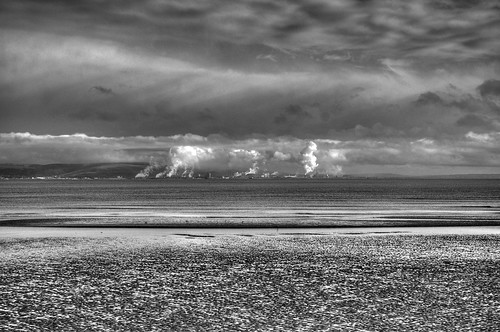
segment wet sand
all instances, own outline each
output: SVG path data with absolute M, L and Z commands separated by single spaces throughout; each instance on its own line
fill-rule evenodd
M 395 235 L 399 234 L 418 235 L 456 235 L 460 234 L 465 235 L 500 235 L 500 226 L 453 226 L 431 227 L 342 227 L 331 228 L 327 227 L 289 228 L 284 227 L 274 228 L 165 228 L 146 227 L 144 228 L 128 227 L 26 227 L 12 227 L 6 226 L 0 228 L 0 238 L 25 238 L 48 237 L 141 237 L 149 238 L 162 237 L 178 234 L 213 235 L 277 235 L 296 234 L 351 235 Z
M 87 331 L 242 330 L 416 331 L 459 330 L 491 331 L 500 325 L 500 232 L 499 227 L 382 228 L 330 229 L 161 229 L 2 227 L 0 233 L 0 321 L 4 331 L 46 330 Z

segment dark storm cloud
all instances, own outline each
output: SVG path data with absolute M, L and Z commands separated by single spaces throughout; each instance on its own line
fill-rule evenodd
M 489 123 L 483 119 L 483 117 L 478 116 L 474 114 L 468 114 L 463 117 L 457 120 L 457 124 L 458 126 L 469 127 L 489 127 Z
M 216 120 L 215 115 L 214 117 L 213 112 L 208 108 L 203 109 L 205 110 L 199 111 L 198 111 L 196 115 L 199 121 L 212 121 Z
M 360 163 L 415 162 L 412 153 L 425 162 L 447 164 L 458 153 L 452 145 L 455 139 L 467 145 L 493 144 L 500 129 L 500 109 L 498 80 L 492 78 L 500 76 L 499 7 L 496 1 L 402 1 L 300 0 L 278 1 L 247 0 L 223 1 L 168 0 L 126 1 L 5 0 L 0 2 L 0 132 L 35 132 L 33 138 L 47 149 L 61 140 L 81 143 L 90 149 L 100 140 L 42 136 L 81 133 L 94 137 L 106 136 L 115 144 L 114 137 L 165 136 L 192 133 L 206 137 L 224 137 L 224 148 L 238 140 L 245 140 L 243 151 L 252 151 L 252 144 L 260 145 L 261 158 L 272 160 L 265 151 L 273 151 L 276 159 L 293 160 L 309 140 L 343 140 L 342 151 L 320 146 L 318 158 L 334 170 L 338 164 L 355 160 Z M 293 144 L 293 149 L 270 147 L 254 138 L 287 137 L 286 144 Z M 122 157 L 127 148 L 136 146 L 133 140 L 119 144 L 122 154 L 112 155 L 114 159 Z M 195 148 L 183 151 L 211 155 L 205 145 L 200 151 Z M 489 154 L 475 147 L 472 155 Z M 377 139 L 386 142 L 380 147 L 376 146 Z M 147 152 L 148 147 L 142 145 L 137 148 Z
M 319 1 L 311 1 L 302 3 L 298 2 L 298 11 L 305 14 L 308 17 L 316 21 L 323 22 L 331 22 L 340 21 L 346 19 L 346 13 L 350 7 L 348 3 L 344 3 L 343 5 L 339 6 L 339 2 L 333 4 L 331 3 Z
M 490 79 L 492 80 L 487 80 L 477 87 L 477 89 L 481 95 L 482 96 L 491 96 L 489 95 L 496 96 L 500 96 L 500 80 Z
M 60 33 L 79 34 L 111 39 L 149 47 L 157 40 L 165 40 L 181 48 L 192 42 L 194 48 L 207 49 L 209 44 L 218 40 L 239 44 L 265 44 L 297 49 L 309 46 L 322 45 L 332 49 L 356 49 L 380 56 L 429 57 L 449 58 L 459 60 L 497 55 L 498 46 L 497 37 L 500 10 L 495 1 L 462 2 L 452 1 L 425 1 L 409 2 L 379 1 L 375 3 L 370 2 L 313 0 L 305 1 L 276 1 L 271 4 L 260 1 L 159 1 L 68 1 L 7 1 L 2 1 L 4 25 L 18 27 L 28 26 L 39 27 Z M 84 30 L 80 27 L 91 24 L 94 28 Z M 167 46 L 161 51 L 170 52 Z
M 78 36 L 123 43 L 131 47 L 141 48 L 143 52 L 156 52 L 162 55 L 178 57 L 201 63 L 207 62 L 245 70 L 269 70 L 271 64 L 255 60 L 260 55 L 272 55 L 278 62 L 277 68 L 302 68 L 318 66 L 318 61 L 330 66 L 337 61 L 342 61 L 344 66 L 350 64 L 377 66 L 382 59 L 389 57 L 426 58 L 426 64 L 445 59 L 451 63 L 464 60 L 475 61 L 497 56 L 499 48 L 497 40 L 500 11 L 493 1 L 483 1 L 466 6 L 452 1 L 435 2 L 431 1 L 406 2 L 380 1 L 375 4 L 370 2 L 311 0 L 307 1 L 278 1 L 271 4 L 261 1 L 151 1 L 42 1 L 7 1 L 2 1 L 2 25 L 7 28 L 39 31 L 71 37 Z M 287 53 L 273 51 L 269 46 L 287 48 Z M 332 52 L 341 52 L 342 56 L 335 56 Z
M 291 122 L 301 122 L 307 119 L 312 118 L 311 114 L 307 111 L 301 106 L 299 105 L 288 105 L 284 111 L 274 118 L 274 122 L 278 124 L 286 123 Z
M 72 117 L 78 120 L 84 120 L 82 121 L 91 120 L 95 120 L 109 122 L 116 122 L 119 118 L 118 114 L 111 111 L 107 110 L 88 108 L 84 108 L 74 113 L 70 113 L 70 117 Z
M 439 104 L 443 102 L 440 96 L 435 93 L 431 92 L 425 92 L 427 93 L 420 94 L 418 98 L 415 103 L 418 105 L 424 105 L 435 104 Z
M 90 89 L 91 91 L 95 91 L 104 94 L 112 94 L 113 92 L 111 88 L 108 88 L 100 86 L 95 86 Z

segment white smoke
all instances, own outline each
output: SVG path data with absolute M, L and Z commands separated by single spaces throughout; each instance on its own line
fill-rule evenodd
M 277 176 L 296 175 L 303 170 L 305 176 L 326 175 L 338 175 L 342 170 L 339 164 L 345 161 L 344 151 L 338 150 L 320 150 L 315 142 L 309 141 L 301 151 L 300 145 L 282 146 L 275 150 L 265 147 L 261 150 L 230 147 L 209 147 L 185 145 L 170 148 L 166 162 L 153 162 L 138 174 L 135 178 L 150 178 L 187 177 L 204 176 L 209 173 L 219 172 L 219 176 L 232 173 L 234 177 L 251 176 L 266 177 Z
M 259 168 L 255 162 L 249 169 L 246 173 L 245 171 L 245 175 L 257 174 L 259 170 Z
M 203 162 L 214 158 L 214 154 L 212 149 L 193 146 L 180 146 L 171 148 L 169 153 L 170 159 L 170 164 L 161 172 L 156 175 L 156 178 L 179 176 L 184 177 L 192 177 L 194 173 L 194 169 L 199 168 Z
M 135 177 L 136 178 L 148 178 L 152 176 L 160 170 L 161 170 L 162 166 L 162 164 L 152 159 L 150 161 L 150 165 L 149 165 L 144 169 L 139 172 Z
M 342 174 L 342 166 L 333 164 L 329 165 L 325 165 L 327 166 L 322 165 L 320 169 L 319 167 L 316 171 L 317 174 L 323 175 L 327 177 L 332 176 L 337 176 L 341 174 Z
M 260 168 L 259 165 L 264 162 L 264 156 L 259 152 L 255 150 L 234 149 L 229 152 L 229 167 L 232 168 L 240 169 L 244 167 L 248 167 L 247 171 L 243 173 L 244 175 L 257 174 Z M 250 164 L 250 166 L 247 165 Z
M 245 175 L 256 174 L 259 172 L 259 162 L 261 162 L 262 158 L 261 154 L 258 152 L 254 150 L 251 150 L 250 152 L 253 157 L 252 160 L 253 160 L 252 165 L 249 169 L 245 174 Z
M 315 153 L 318 149 L 317 150 L 317 146 L 313 141 L 309 141 L 307 145 L 301 152 L 301 162 L 304 168 L 305 174 L 306 175 L 313 175 L 313 173 L 318 166 L 317 162 L 317 158 L 315 154 Z
M 338 163 L 342 163 L 347 161 L 344 150 L 339 149 L 332 149 L 328 150 L 318 151 L 318 158 L 319 162 L 318 162 L 321 166 L 316 169 L 316 173 L 328 176 L 332 175 L 336 176 L 342 173 L 342 166 Z
M 265 158 L 260 152 L 255 150 L 235 149 L 214 148 L 185 145 L 173 147 L 169 150 L 168 161 L 163 163 L 163 166 L 159 166 L 158 162 L 154 163 L 153 162 L 138 174 L 137 173 L 136 178 L 147 178 L 154 177 L 158 178 L 177 177 L 193 177 L 196 171 L 202 171 L 206 172 L 217 171 L 225 172 L 231 170 L 236 170 L 241 172 L 246 175 L 253 174 L 257 174 L 260 170 L 261 165 L 265 164 Z

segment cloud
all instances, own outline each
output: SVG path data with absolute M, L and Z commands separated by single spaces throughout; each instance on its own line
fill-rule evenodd
M 291 135 L 302 138 L 354 138 L 358 135 L 374 137 L 405 136 L 411 137 L 456 134 L 463 135 L 467 130 L 456 124 L 458 119 L 464 116 L 463 111 L 487 113 L 496 105 L 480 98 L 466 99 L 483 80 L 479 73 L 459 74 L 450 73 L 439 78 L 416 72 L 409 66 L 391 64 L 391 68 L 398 71 L 398 76 L 386 75 L 384 71 L 346 68 L 329 71 L 252 73 L 211 67 L 200 67 L 195 64 L 152 54 L 135 53 L 111 43 L 106 44 L 87 39 L 71 38 L 58 51 L 56 39 L 43 36 L 44 43 L 20 33 L 20 39 L 27 38 L 31 43 L 21 45 L 7 37 L 4 51 L 13 59 L 0 77 L 0 106 L 3 111 L 0 131 L 27 131 L 55 134 L 82 132 L 96 136 L 172 135 L 190 132 L 200 135 L 221 134 L 240 139 L 257 134 L 271 136 Z M 101 86 L 112 90 L 112 94 L 84 93 L 91 82 L 103 82 Z M 424 96 L 439 95 L 443 102 L 436 103 Z M 451 81 L 461 90 L 451 91 L 448 87 Z M 411 103 L 418 99 L 419 110 Z
M 417 105 L 424 105 L 435 104 L 439 104 L 443 102 L 440 96 L 435 93 L 431 92 L 425 92 L 427 93 L 420 94 L 416 102 Z
M 94 137 L 90 137 L 84 134 L 64 135 L 59 136 L 45 135 L 33 135 L 29 133 L 11 133 L 9 134 L 0 134 L 0 162 L 7 163 L 16 163 L 20 164 L 29 163 L 45 164 L 52 163 L 77 163 L 100 162 L 112 162 L 120 160 L 125 161 L 136 161 L 133 157 L 115 148 L 120 145 L 119 140 L 113 139 Z
M 474 141 L 481 142 L 486 143 L 484 142 L 489 142 L 493 141 L 494 137 L 492 134 L 488 133 L 481 134 L 477 133 L 471 131 L 466 134 L 466 138 L 470 139 Z
M 113 92 L 111 88 L 107 88 L 100 86 L 95 86 L 90 89 L 92 91 L 96 91 L 102 94 L 112 94 Z
M 477 89 L 481 95 L 482 96 L 490 96 L 488 95 L 500 96 L 500 80 L 496 80 L 492 79 L 491 80 L 487 80 L 477 87 Z
M 495 32 L 499 10 L 495 0 L 470 2 L 466 6 L 459 2 L 441 1 L 395 2 L 388 0 L 374 2 L 314 0 L 279 2 L 269 5 L 260 0 L 223 2 L 217 1 L 153 1 L 109 3 L 89 1 L 78 5 L 65 1 L 52 1 L 2 0 L 3 25 L 10 28 L 36 28 L 56 33 L 66 32 L 70 35 L 83 35 L 117 41 L 145 48 L 155 44 L 160 52 L 169 52 L 202 58 L 207 52 L 200 53 L 200 48 L 210 53 L 210 42 L 222 41 L 238 44 L 261 44 L 297 50 L 308 47 L 332 45 L 335 50 L 361 50 L 365 56 L 374 55 L 388 58 L 435 57 L 454 60 L 467 60 L 496 55 L 499 46 Z M 37 17 L 36 23 L 25 19 Z M 190 52 L 182 52 L 187 48 Z
M 294 123 L 297 122 L 301 123 L 306 120 L 312 118 L 311 114 L 307 111 L 300 105 L 288 105 L 283 112 L 278 115 L 273 119 L 276 124 L 285 124 L 290 122 Z
M 205 167 L 204 163 L 215 160 L 213 151 L 211 148 L 191 146 L 178 146 L 170 149 L 169 153 L 170 165 L 165 168 L 165 170 L 155 175 L 157 178 L 164 177 L 171 177 L 175 175 L 186 176 L 192 177 L 192 175 L 195 169 L 199 169 Z
M 312 140 L 319 148 L 310 157 L 317 157 L 315 172 L 346 170 L 363 165 L 483 165 L 496 164 L 495 155 L 465 135 L 472 131 L 479 135 L 500 131 L 500 102 L 497 76 L 500 71 L 498 31 L 499 8 L 496 1 L 420 1 L 416 2 L 327 0 L 283 1 L 270 2 L 261 0 L 209 1 L 87 1 L 76 4 L 70 1 L 5 0 L 0 3 L 0 106 L 2 113 L 0 132 L 34 132 L 48 135 L 29 135 L 30 144 L 3 141 L 4 161 L 97 160 L 102 156 L 106 160 L 161 160 L 162 166 L 177 155 L 189 165 L 205 166 L 221 158 L 221 167 L 234 167 L 243 173 L 254 167 L 304 173 L 300 151 Z M 192 146 L 199 161 L 191 163 L 182 151 L 173 147 Z M 63 135 L 75 132 L 86 133 L 87 139 Z
M 454 65 L 453 61 L 431 60 L 402 52 L 420 52 L 438 39 L 424 32 L 449 24 L 434 17 L 451 17 L 450 11 L 463 11 L 462 7 L 449 5 L 435 10 L 429 1 L 415 7 L 421 12 L 404 12 L 411 5 L 383 2 L 378 6 L 347 1 L 312 1 L 282 2 L 268 7 L 259 1 L 233 2 L 225 4 L 169 1 L 165 2 L 147 1 L 141 5 L 127 2 L 120 5 L 89 2 L 76 6 L 61 1 L 3 3 L 6 13 L 1 38 L 0 60 L 4 65 L 0 69 L 0 106 L 3 111 L 0 131 L 26 131 L 55 134 L 82 132 L 95 136 L 173 135 L 190 132 L 200 135 L 220 134 L 239 139 L 258 134 L 270 136 L 290 135 L 302 138 L 337 138 L 374 137 L 462 135 L 468 130 L 456 122 L 468 112 L 478 112 L 483 118 L 491 118 L 490 111 L 499 112 L 493 98 L 479 98 L 475 89 L 485 81 L 484 77 L 498 70 L 498 63 L 484 56 L 472 66 Z M 391 32 L 406 28 L 410 22 L 423 32 L 413 31 L 423 45 L 412 49 L 411 38 L 393 48 L 380 41 Z M 304 17 L 304 29 L 286 31 L 284 37 L 276 37 L 275 24 Z M 14 18 L 31 16 L 29 9 L 43 13 L 38 30 L 22 25 Z M 229 31 L 226 26 L 239 26 L 248 21 L 263 23 L 252 27 L 244 39 Z M 358 43 L 368 33 L 357 30 L 373 27 L 374 41 Z M 491 6 L 484 4 L 467 9 L 481 16 Z M 278 62 L 257 60 L 257 55 L 271 55 Z M 495 45 L 487 43 L 477 49 L 488 53 Z M 67 28 L 67 34 L 53 28 L 56 23 Z M 81 24 L 88 22 L 95 28 L 83 29 Z M 342 16 L 335 21 L 327 20 L 336 13 Z M 327 38 L 342 39 L 337 43 L 330 43 Z M 309 47 L 304 40 L 313 41 L 316 45 Z M 378 49 L 396 50 L 394 55 Z M 458 89 L 451 93 L 450 83 Z M 410 103 L 416 100 L 420 110 Z
M 474 114 L 468 114 L 464 116 L 457 120 L 457 124 L 458 126 L 467 127 L 489 127 L 490 125 L 485 119 L 481 117 Z
M 292 158 L 291 154 L 287 153 L 284 153 L 280 151 L 275 151 L 273 155 L 273 159 L 280 161 L 287 161 L 291 159 Z
M 177 135 L 161 137 L 143 136 L 121 137 L 94 137 L 83 134 L 63 135 L 36 135 L 28 133 L 0 133 L 0 163 L 11 163 L 26 164 L 114 162 L 150 162 L 149 166 L 138 177 L 187 176 L 201 172 L 217 172 L 230 175 L 236 172 L 261 175 L 274 173 L 285 174 L 324 174 L 335 175 L 356 172 L 367 172 L 371 169 L 384 169 L 388 172 L 395 169 L 406 174 L 423 173 L 431 167 L 452 168 L 467 167 L 468 171 L 484 172 L 487 168 L 500 167 L 500 131 L 494 131 L 481 133 L 470 131 L 458 139 L 443 139 L 437 140 L 426 138 L 410 141 L 402 141 L 389 138 L 385 140 L 376 139 L 338 140 L 318 139 L 313 141 L 288 137 L 270 138 L 251 138 L 239 140 L 218 136 Z
M 114 112 L 102 109 L 94 108 L 81 108 L 80 110 L 74 113 L 70 113 L 70 116 L 76 119 L 85 121 L 90 120 L 94 120 L 108 122 L 116 122 L 119 118 L 119 114 Z
M 202 144 L 206 142 L 206 138 L 191 134 L 166 137 L 137 136 L 131 137 L 97 137 L 84 134 L 58 135 L 37 135 L 26 132 L 24 133 L 0 133 L 0 163 L 7 163 L 21 164 L 78 163 L 125 162 L 147 162 L 153 157 L 158 159 L 164 157 L 166 149 L 171 146 L 186 144 Z

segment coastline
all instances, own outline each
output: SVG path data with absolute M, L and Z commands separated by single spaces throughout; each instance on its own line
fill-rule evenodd
M 224 235 L 336 235 L 399 235 L 403 234 L 410 235 L 500 235 L 500 226 L 451 226 L 431 227 L 419 226 L 395 227 L 391 226 L 385 227 L 295 227 L 269 227 L 265 228 L 253 227 L 224 227 L 202 228 L 170 227 L 166 228 L 148 227 L 89 227 L 61 227 L 53 226 L 49 227 L 13 226 L 1 226 L 0 239 L 11 238 L 76 237 L 133 237 L 142 238 L 151 237 L 156 238 L 183 234 L 202 235 L 206 234 L 211 236 Z

